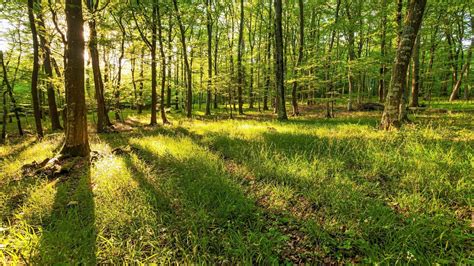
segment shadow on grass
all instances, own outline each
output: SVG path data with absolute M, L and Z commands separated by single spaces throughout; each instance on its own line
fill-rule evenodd
M 238 185 L 233 183 L 215 157 L 208 157 L 209 153 L 196 146 L 194 153 L 188 156 L 172 152 L 158 153 L 149 147 L 154 143 L 143 145 L 129 142 L 135 148 L 134 152 L 142 162 L 154 169 L 155 177 L 146 174 L 136 166 L 130 155 L 124 155 L 127 167 L 133 171 L 135 180 L 139 183 L 141 188 L 151 195 L 148 199 L 158 215 L 166 218 L 163 222 L 173 236 L 165 246 L 175 251 L 170 256 L 170 261 L 179 261 L 217 263 L 229 262 L 263 263 L 261 262 L 274 263 L 278 261 L 278 247 L 280 243 L 281 233 L 268 227 L 268 223 L 258 210 L 253 200 L 247 197 Z M 111 146 L 124 145 L 129 137 L 124 137 L 111 139 L 101 138 Z M 156 133 L 145 133 L 150 136 L 160 135 Z
M 212 133 L 192 136 L 194 139 L 220 153 L 227 159 L 236 160 L 257 175 L 257 179 L 261 182 L 296 188 L 297 193 L 307 198 L 317 206 L 317 219 L 307 222 L 306 229 L 315 243 L 330 249 L 330 256 L 349 258 L 356 256 L 368 257 L 375 262 L 385 258 L 389 261 L 410 262 L 410 254 L 420 262 L 446 261 L 444 260 L 462 261 L 466 258 L 466 240 L 469 235 L 464 224 L 453 217 L 443 215 L 446 210 L 439 210 L 439 213 L 407 213 L 398 206 L 389 206 L 389 198 L 400 193 L 408 198 L 415 192 L 401 189 L 397 183 L 404 174 L 405 168 L 410 161 L 403 158 L 406 154 L 395 155 L 396 161 L 375 162 L 367 140 L 362 137 L 341 138 L 319 137 L 306 134 L 293 134 L 274 132 L 262 133 L 262 139 L 250 140 L 237 137 L 232 137 L 225 133 Z M 358 175 L 377 164 L 376 174 L 380 175 L 376 180 L 370 180 Z M 400 142 L 396 140 L 392 143 L 382 143 L 381 151 L 389 153 L 397 152 Z M 304 167 L 312 168 L 307 175 L 300 176 L 299 171 L 305 171 Z M 297 162 L 300 166 L 299 170 L 292 169 Z M 321 161 L 325 164 L 311 164 L 312 161 Z M 320 172 L 319 167 L 327 167 L 326 171 Z
M 43 221 L 43 230 L 40 242 L 38 248 L 38 255 L 32 260 L 36 264 L 96 264 L 96 239 L 95 216 L 95 207 L 91 185 L 90 165 L 88 161 L 83 163 L 80 169 L 73 170 L 70 175 L 61 177 L 57 182 L 56 187 L 56 193 L 52 212 L 49 217 Z

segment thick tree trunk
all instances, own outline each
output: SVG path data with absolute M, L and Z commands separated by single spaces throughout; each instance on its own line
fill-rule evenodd
M 177 0 L 173 0 L 173 3 L 176 14 L 177 19 L 180 30 L 182 47 L 183 54 L 184 60 L 184 64 L 186 75 L 187 98 L 186 107 L 186 116 L 189 118 L 193 117 L 192 116 L 192 100 L 193 102 L 192 95 L 192 71 L 190 67 L 188 59 L 187 50 L 185 31 L 184 27 L 181 20 L 181 15 L 178 7 Z
M 275 12 L 275 60 L 276 76 L 275 74 L 276 82 L 277 95 L 276 102 L 276 107 L 278 115 L 278 120 L 287 120 L 285 94 L 284 79 L 285 69 L 283 55 L 283 47 L 282 24 L 282 0 L 274 0 Z
M 39 34 L 41 46 L 43 53 L 43 64 L 45 72 L 48 78 L 47 85 L 48 104 L 51 122 L 52 130 L 58 130 L 62 129 L 60 124 L 59 115 L 56 102 L 54 85 L 52 79 L 53 81 L 53 71 L 51 63 L 51 55 L 50 44 L 46 38 L 46 31 L 41 8 L 38 12 L 38 16 Z
M 83 26 L 82 5 L 82 0 L 66 0 L 66 4 L 67 40 L 67 65 L 65 71 L 65 83 L 66 93 L 67 115 L 65 142 L 60 153 L 64 156 L 88 156 L 90 152 L 87 130 L 87 110 L 85 101 L 84 80 L 84 59 L 83 55 L 84 51 Z
M 381 128 L 388 130 L 392 128 L 399 128 L 401 124 L 399 116 L 400 112 L 400 103 L 403 91 L 403 87 L 406 83 L 406 78 L 407 70 L 410 60 L 414 43 L 420 27 L 421 25 L 424 11 L 427 0 L 410 0 L 410 2 L 402 33 L 398 47 L 395 62 L 393 68 L 392 77 L 385 104 L 385 106 L 381 121 Z
M 420 59 L 419 61 L 420 53 L 420 48 L 421 36 L 422 35 L 418 34 L 413 50 L 413 55 L 412 74 L 411 99 L 410 106 L 413 107 L 417 107 L 419 106 L 419 102 L 418 100 L 419 96 L 420 78 L 419 71 L 420 73 Z
M 39 63 L 39 46 L 34 13 L 34 9 L 37 4 L 37 0 L 28 0 L 28 9 L 29 21 L 32 34 L 33 46 L 33 67 L 31 85 L 31 90 L 35 123 L 37 134 L 39 138 L 43 138 L 43 131 L 42 126 L 40 104 L 39 100 L 38 87 Z

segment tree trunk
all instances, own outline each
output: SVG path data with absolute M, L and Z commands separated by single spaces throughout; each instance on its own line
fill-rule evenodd
M 172 54 L 173 54 L 172 49 L 172 43 L 173 39 L 172 32 L 172 14 L 170 11 L 169 16 L 169 21 L 168 40 L 168 78 L 167 83 L 166 104 L 167 108 L 171 108 L 171 96 L 172 98 L 171 91 L 171 86 L 172 74 L 171 70 Z
M 144 79 L 144 50 L 146 50 L 142 47 L 141 51 L 140 62 L 140 69 L 139 78 L 140 82 L 139 83 L 138 98 L 137 102 L 138 114 L 142 114 L 143 108 L 143 99 Z
M 412 53 L 413 46 L 421 24 L 424 11 L 427 0 L 410 0 L 410 2 L 402 33 L 398 47 L 395 62 L 393 68 L 392 77 L 385 104 L 385 106 L 381 121 L 381 128 L 387 130 L 393 128 L 399 128 L 401 124 L 399 116 L 400 112 L 400 103 L 403 91 L 403 85 L 405 87 L 407 70 Z
M 421 34 L 418 34 L 413 50 L 413 55 L 412 74 L 412 78 L 411 101 L 410 106 L 413 107 L 417 107 L 419 106 L 419 102 L 418 100 L 419 96 L 420 78 L 419 74 L 420 70 L 420 59 L 419 61 L 420 54 L 420 50 Z
M 206 108 L 205 115 L 207 116 L 211 115 L 210 106 L 211 108 L 212 94 L 211 90 L 212 88 L 212 28 L 211 11 L 211 7 L 210 0 L 206 0 L 207 27 L 208 37 L 207 41 L 208 55 L 207 53 L 208 61 L 208 80 L 207 89 Z
M 287 120 L 285 94 L 284 79 L 285 69 L 283 55 L 283 47 L 282 24 L 282 0 L 274 0 L 275 12 L 275 60 L 276 76 L 275 74 L 276 82 L 277 95 L 276 100 L 276 107 L 278 115 L 278 120 Z
M 272 15 L 272 6 L 270 3 L 269 10 L 269 20 L 268 35 L 266 51 L 266 59 L 267 63 L 265 67 L 266 77 L 264 92 L 263 101 L 263 110 L 265 111 L 269 110 L 268 104 L 268 100 L 270 91 L 271 75 L 271 67 L 270 69 L 271 61 L 271 46 L 273 38 L 272 33 L 272 26 L 271 28 L 273 18 Z
M 111 124 L 108 117 L 104 95 L 104 84 L 103 82 L 100 68 L 99 53 L 97 46 L 97 36 L 96 21 L 93 15 L 88 22 L 90 34 L 89 37 L 89 42 L 88 46 L 92 64 L 94 81 L 95 95 L 97 107 L 97 133 L 105 132 L 107 130 L 107 126 Z M 88 9 L 90 13 L 95 13 L 95 7 L 90 1 L 86 1 Z M 96 3 L 98 6 L 99 0 L 97 0 Z
M 472 54 L 474 47 L 474 33 L 471 37 L 471 43 L 469 47 L 467 56 L 467 60 L 462 69 L 458 79 L 454 87 L 453 88 L 449 101 L 451 102 L 457 99 L 458 94 L 463 80 L 463 76 L 469 72 L 470 64 L 472 58 Z M 471 29 L 473 29 L 474 25 L 474 16 L 471 16 Z M 467 87 L 465 95 L 468 96 Z
M 187 79 L 186 81 L 187 93 L 186 112 L 186 116 L 189 118 L 193 117 L 192 116 L 192 71 L 190 67 L 188 59 L 186 41 L 185 30 L 181 20 L 181 15 L 178 8 L 177 0 L 173 0 L 173 3 L 176 14 L 177 19 L 180 30 L 181 35 L 182 51 L 183 51 L 184 63 L 186 74 Z
M 121 83 L 122 75 L 122 62 L 124 57 L 125 49 L 125 44 L 126 32 L 122 22 L 122 17 L 120 16 L 117 20 L 117 22 L 121 31 L 122 35 L 121 34 L 120 54 L 118 64 L 118 69 L 117 82 L 115 88 L 114 94 L 115 98 L 115 119 L 118 121 L 122 121 L 121 113 L 120 98 Z
M 59 118 L 59 114 L 57 108 L 54 85 L 52 79 L 53 81 L 53 71 L 51 63 L 51 55 L 50 44 L 46 38 L 46 31 L 41 9 L 39 6 L 38 16 L 39 34 L 41 46 L 43 53 L 43 63 L 44 69 L 48 78 L 47 85 L 48 104 L 51 122 L 52 130 L 58 130 L 62 129 Z
M 302 73 L 301 72 L 298 68 L 302 66 L 301 65 L 303 60 L 304 42 L 304 5 L 303 0 L 298 0 L 299 10 L 299 42 L 298 57 L 296 66 L 297 70 L 294 72 L 298 73 Z M 298 83 L 296 80 L 293 84 L 292 95 L 292 101 L 293 113 L 294 117 L 299 115 L 298 102 L 297 92 L 298 88 Z
M 378 94 L 379 98 L 379 102 L 383 102 L 385 99 L 385 70 L 386 72 L 385 62 L 386 50 L 385 52 L 386 40 L 387 15 L 386 12 L 387 0 L 382 0 L 382 11 L 380 12 L 383 12 L 382 17 L 381 28 L 382 26 L 381 39 L 381 48 L 380 46 L 381 52 L 381 64 L 379 72 L 380 76 L 379 79 Z
M 239 33 L 238 42 L 237 63 L 237 68 L 238 74 L 237 80 L 238 84 L 238 92 L 237 96 L 238 100 L 238 108 L 239 114 L 243 115 L 243 100 L 242 96 L 243 90 L 243 70 L 242 61 L 243 45 L 244 45 L 243 41 L 244 19 L 244 7 L 243 0 L 241 0 L 240 3 L 240 18 Z
M 157 32 L 157 8 L 158 2 L 157 0 L 153 0 L 153 9 L 152 24 L 151 26 L 152 30 L 152 34 L 151 45 L 150 45 L 152 61 L 151 66 L 152 80 L 151 84 L 152 88 L 151 103 L 151 112 L 150 125 L 153 126 L 157 124 L 157 88 L 156 90 L 157 84 L 157 64 L 156 60 Z
M 161 15 L 160 13 L 159 4 L 155 2 L 156 8 L 156 17 L 158 25 L 158 37 L 160 48 L 160 54 L 162 62 L 161 68 L 162 72 L 161 79 L 161 87 L 160 108 L 160 112 L 163 124 L 169 124 L 169 121 L 167 119 L 165 109 L 165 99 L 166 77 L 166 55 L 164 51 L 164 45 L 162 31 Z
M 348 19 L 349 24 L 348 27 L 348 60 L 349 58 L 348 65 L 348 101 L 347 108 L 348 112 L 353 110 L 352 105 L 352 94 L 354 87 L 354 78 L 352 70 L 352 66 L 354 59 L 355 61 L 354 38 L 354 28 L 353 30 L 354 22 L 352 16 L 350 12 L 350 7 L 348 3 L 346 3 L 346 12 Z M 359 57 L 361 54 L 362 46 L 363 45 L 359 44 Z
M 85 101 L 84 80 L 84 50 L 83 27 L 82 4 L 82 0 L 67 0 L 65 5 L 67 28 L 67 66 L 65 70 L 65 83 L 66 93 L 67 115 L 65 142 L 60 153 L 64 156 L 88 156 L 90 152 L 87 130 L 87 110 Z
M 33 58 L 33 67 L 31 85 L 31 90 L 35 123 L 37 134 L 39 138 L 43 137 L 42 121 L 41 120 L 40 106 L 38 90 L 38 86 L 39 62 L 39 46 L 34 14 L 34 9 L 37 4 L 37 0 L 28 0 L 28 13 L 30 26 L 32 34 L 33 44 L 33 51 L 34 49 Z
M 16 101 L 13 94 L 13 88 L 8 79 L 7 72 L 2 51 L 0 49 L 0 64 L 2 68 L 3 78 L 3 82 L 5 83 L 12 105 L 17 123 L 17 125 L 18 131 L 20 136 L 23 136 L 24 132 L 23 131 L 19 114 L 16 103 Z

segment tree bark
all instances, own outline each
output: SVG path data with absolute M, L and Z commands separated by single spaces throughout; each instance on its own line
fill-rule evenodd
M 242 61 L 243 45 L 244 45 L 243 41 L 244 19 L 244 7 L 243 0 L 241 0 L 240 3 L 240 18 L 239 33 L 238 42 L 237 63 L 237 67 L 238 75 L 237 79 L 238 91 L 237 95 L 238 101 L 238 110 L 239 114 L 243 115 L 243 98 L 242 96 L 244 83 L 243 85 L 243 70 Z
M 178 7 L 177 0 L 173 0 L 173 3 L 176 14 L 177 22 L 178 20 L 178 25 L 180 29 L 181 37 L 182 48 L 184 60 L 184 65 L 187 79 L 186 80 L 187 93 L 186 112 L 186 116 L 189 118 L 193 117 L 192 116 L 192 100 L 193 102 L 192 95 L 192 71 L 190 67 L 188 59 L 187 50 L 185 31 L 184 27 L 181 20 L 181 15 Z
M 211 5 L 210 0 L 206 0 L 206 1 L 207 29 L 208 37 L 207 41 L 208 55 L 207 53 L 208 61 L 208 78 L 207 91 L 206 106 L 205 115 L 207 116 L 211 115 L 210 106 L 211 108 L 212 94 L 211 90 L 212 88 L 212 26 L 211 9 Z
M 160 108 L 160 112 L 163 124 L 169 124 L 169 122 L 166 116 L 165 107 L 165 99 L 166 77 L 166 68 L 167 70 L 166 63 L 167 65 L 166 59 L 166 55 L 164 51 L 164 46 L 162 30 L 161 16 L 160 12 L 159 5 L 160 4 L 156 3 L 156 17 L 158 25 L 158 37 L 160 48 L 160 54 L 162 62 L 161 68 L 162 72 L 161 77 L 161 87 Z
M 67 0 L 65 5 L 67 28 L 67 66 L 65 70 L 65 82 L 66 94 L 67 116 L 65 142 L 60 155 L 67 156 L 78 156 L 85 157 L 89 155 L 90 151 L 87 130 L 87 110 L 85 101 L 84 80 L 84 59 L 83 55 L 84 51 L 83 25 L 82 4 L 82 0 Z
M 41 6 L 37 6 L 39 10 L 37 14 L 38 19 L 39 31 L 40 42 L 43 53 L 43 64 L 45 72 L 48 78 L 47 85 L 48 104 L 51 122 L 52 130 L 58 130 L 62 129 L 59 118 L 59 114 L 57 108 L 55 93 L 54 85 L 52 81 L 53 79 L 53 71 L 51 63 L 51 53 L 50 44 L 46 38 L 46 31 Z
M 413 50 L 413 52 L 412 77 L 411 100 L 410 105 L 412 107 L 417 107 L 419 106 L 419 102 L 418 100 L 419 96 L 420 78 L 419 71 L 420 73 L 420 59 L 419 61 L 420 53 L 420 48 L 421 36 L 422 35 L 418 34 Z
M 94 83 L 95 95 L 97 107 L 97 122 L 96 129 L 98 133 L 107 132 L 107 126 L 112 124 L 111 123 L 108 117 L 104 95 L 104 82 L 103 82 L 100 68 L 99 53 L 97 46 L 97 36 L 96 21 L 94 15 L 95 9 L 99 2 L 99 0 L 96 1 L 94 6 L 91 1 L 86 1 L 88 10 L 92 15 L 88 22 L 90 32 L 88 46 L 92 64 Z
M 282 0 L 274 0 L 275 12 L 275 62 L 275 66 L 276 70 L 275 73 L 277 94 L 276 101 L 276 107 L 279 120 L 287 120 L 285 95 L 284 78 L 285 69 L 283 55 L 282 17 Z
M 472 54 L 474 47 L 474 33 L 471 37 L 471 43 L 469 47 L 467 56 L 467 60 L 462 69 L 458 79 L 454 87 L 453 88 L 449 101 L 451 102 L 457 99 L 458 98 L 459 90 L 460 90 L 464 75 L 469 72 L 470 64 L 472 58 Z M 474 26 L 474 16 L 471 16 L 471 30 Z M 467 96 L 468 94 L 465 93 Z
M 400 112 L 400 104 L 403 91 L 403 87 L 406 83 L 406 78 L 407 70 L 410 60 L 414 43 L 422 22 L 423 15 L 427 0 L 410 0 L 410 2 L 402 33 L 398 47 L 395 62 L 393 68 L 392 76 L 388 92 L 384 110 L 381 121 L 381 128 L 388 130 L 392 128 L 399 128 L 401 124 L 399 116 Z
M 31 92 L 32 98 L 35 123 L 37 134 L 39 138 L 43 138 L 43 131 L 42 127 L 41 114 L 38 90 L 39 61 L 39 46 L 34 13 L 34 9 L 37 4 L 37 0 L 28 0 L 28 10 L 29 22 L 32 34 L 33 46 L 33 67 L 31 85 Z
M 18 131 L 20 136 L 23 136 L 24 132 L 23 131 L 19 114 L 16 103 L 16 101 L 13 94 L 13 88 L 9 81 L 3 55 L 3 53 L 0 49 L 0 64 L 2 68 L 3 78 L 3 82 L 5 83 L 14 111 L 15 119 L 16 117 Z
M 382 103 L 385 99 L 385 90 L 386 92 L 385 85 L 385 76 L 386 68 L 385 64 L 386 48 L 385 49 L 386 43 L 386 35 L 387 19 L 386 8 L 387 4 L 387 0 L 382 0 L 382 11 L 380 12 L 383 12 L 382 17 L 381 28 L 382 26 L 381 35 L 381 42 L 380 46 L 381 52 L 381 64 L 379 72 L 380 75 L 379 80 L 378 92 L 379 100 Z
M 269 19 L 268 35 L 266 51 L 266 59 L 267 63 L 265 67 L 266 77 L 264 92 L 263 101 L 263 110 L 265 111 L 269 110 L 268 104 L 268 100 L 270 91 L 271 75 L 271 67 L 270 69 L 271 61 L 271 46 L 273 38 L 272 33 L 272 26 L 271 28 L 273 18 L 272 15 L 272 6 L 270 3 L 269 10 L 269 15 L 268 19 Z
M 153 0 L 153 7 L 152 26 L 151 24 L 152 31 L 152 35 L 150 47 L 151 51 L 152 62 L 151 64 L 152 80 L 151 84 L 152 88 L 151 103 L 151 112 L 150 125 L 153 126 L 157 124 L 157 88 L 156 90 L 157 84 L 157 64 L 156 60 L 157 32 L 157 8 L 158 2 L 157 0 Z
M 303 0 L 298 0 L 299 10 L 299 40 L 298 57 L 296 66 L 297 70 L 294 72 L 298 73 L 302 73 L 298 69 L 301 65 L 303 61 L 304 43 L 304 5 Z M 293 114 L 294 116 L 298 116 L 300 114 L 298 106 L 297 89 L 298 91 L 298 83 L 296 80 L 293 84 L 292 95 L 292 100 Z

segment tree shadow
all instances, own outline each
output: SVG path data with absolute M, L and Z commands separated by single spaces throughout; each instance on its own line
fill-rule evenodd
M 369 179 L 358 175 L 371 167 L 374 162 L 367 139 L 363 137 L 322 137 L 301 133 L 269 132 L 262 133 L 261 138 L 251 139 L 230 135 L 223 132 L 190 136 L 203 145 L 219 153 L 225 160 L 234 160 L 256 174 L 258 182 L 281 186 L 289 186 L 296 189 L 296 193 L 309 200 L 317 216 L 305 222 L 307 231 L 314 242 L 331 249 L 330 255 L 346 258 L 361 256 L 379 259 L 384 259 L 383 252 L 394 252 L 402 257 L 400 261 L 405 261 L 404 255 L 411 251 L 421 261 L 428 262 L 435 258 L 454 258 L 466 251 L 464 244 L 465 235 L 454 232 L 447 233 L 452 227 L 465 228 L 461 223 L 452 217 L 440 219 L 438 215 L 430 213 L 408 213 L 397 205 L 391 206 L 387 200 L 398 193 L 410 195 L 413 191 L 405 191 L 399 187 L 399 179 L 405 174 L 399 170 L 404 169 L 410 162 L 399 157 L 396 161 L 389 161 L 384 165 L 378 161 L 377 175 Z M 393 145 L 393 147 L 383 146 L 382 151 L 387 152 L 399 147 L 403 141 L 403 137 L 390 144 L 385 143 L 379 144 L 376 139 L 377 145 Z M 296 170 L 286 167 L 285 163 L 289 160 L 300 158 L 300 168 Z M 310 162 L 325 160 L 331 166 L 320 173 L 318 167 L 322 166 Z M 305 167 L 313 167 L 308 176 L 300 176 Z M 450 246 L 446 246 L 446 241 L 440 241 L 441 237 L 449 238 Z
M 91 184 L 91 178 L 90 165 L 89 161 L 80 161 L 68 175 L 60 177 L 56 184 L 56 193 L 52 211 L 49 217 L 43 220 L 43 229 L 38 248 L 38 254 L 32 261 L 36 264 L 96 264 L 96 238 L 97 234 L 95 224 L 95 206 Z
M 188 156 L 177 155 L 172 152 L 158 153 L 147 146 L 129 142 L 135 155 L 124 155 L 124 159 L 129 169 L 134 173 L 133 177 L 139 184 L 142 189 L 152 196 L 147 198 L 154 209 L 156 215 L 165 218 L 161 220 L 167 228 L 168 232 L 173 236 L 165 245 L 175 251 L 170 255 L 172 261 L 186 261 L 214 263 L 233 262 L 243 262 L 252 263 L 265 262 L 269 263 L 278 261 L 277 250 L 281 240 L 281 233 L 274 230 L 269 230 L 268 223 L 259 211 L 254 200 L 246 196 L 239 186 L 227 175 L 221 165 L 212 158 L 206 157 L 206 152 L 197 147 L 198 151 Z M 151 167 L 155 176 L 146 175 L 135 163 L 130 157 L 135 156 L 146 165 Z M 111 145 L 123 145 L 129 136 L 124 136 L 121 140 L 101 138 Z M 173 134 L 166 130 L 161 133 L 144 133 L 150 136 Z

